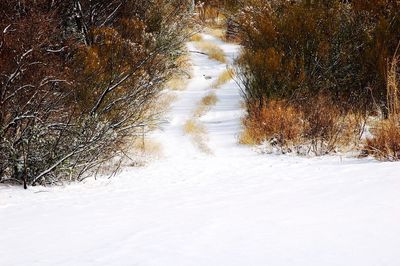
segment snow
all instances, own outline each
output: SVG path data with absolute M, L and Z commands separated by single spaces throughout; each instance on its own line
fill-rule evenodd
M 199 151 L 182 129 L 186 120 L 190 118 L 197 102 L 211 90 L 210 85 L 227 66 L 211 60 L 203 55 L 192 53 L 193 77 L 186 91 L 176 92 L 178 98 L 168 116 L 170 122 L 152 136 L 163 144 L 164 157 L 141 168 L 128 168 L 112 179 L 87 180 L 83 183 L 51 188 L 35 187 L 25 191 L 21 188 L 0 186 L 0 265 L 223 265 L 330 265 L 351 266 L 400 265 L 400 184 L 399 163 L 384 163 L 373 160 L 333 156 L 310 158 L 282 155 L 260 155 L 250 148 L 236 144 L 242 114 L 239 90 L 233 81 L 215 91 L 219 99 L 217 105 L 201 118 L 208 131 L 210 155 Z M 208 35 L 202 35 L 206 39 L 218 44 L 231 59 L 239 52 L 236 45 L 226 44 Z M 211 76 L 212 80 L 206 80 L 202 75 Z M 189 50 L 195 50 L 193 44 L 189 43 Z

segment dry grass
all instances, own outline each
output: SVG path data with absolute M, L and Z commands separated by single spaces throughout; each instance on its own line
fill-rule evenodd
M 191 59 L 187 51 L 186 53 L 182 55 L 177 58 L 176 63 L 179 67 L 179 68 L 184 69 L 191 68 Z
M 187 87 L 188 81 L 189 80 L 181 76 L 175 76 L 166 83 L 166 87 L 172 90 L 179 90 L 177 91 L 183 90 Z
M 196 43 L 196 47 L 203 52 L 207 54 L 210 59 L 215 60 L 222 63 L 226 63 L 226 58 L 223 50 L 215 44 L 210 42 L 205 41 L 201 41 Z
M 345 112 L 337 106 L 333 104 L 329 97 L 320 95 L 310 100 L 310 104 L 299 107 L 306 113 L 305 120 L 306 122 L 303 134 L 305 141 L 310 141 L 310 147 L 312 152 L 317 155 L 323 155 L 338 151 L 344 151 L 358 144 L 354 141 L 360 140 L 362 132 L 362 120 L 363 116 L 357 115 L 349 112 Z
M 223 13 L 221 13 L 219 8 L 208 6 L 202 6 L 198 8 L 197 12 L 198 16 L 198 22 L 204 25 L 205 25 L 213 27 L 219 27 L 225 25 L 226 21 L 226 18 Z
M 198 42 L 203 41 L 203 39 L 201 35 L 199 34 L 195 34 L 191 36 L 190 40 L 193 42 Z
M 210 109 L 210 107 L 205 105 L 198 105 L 194 111 L 193 113 L 193 117 L 198 118 L 206 114 Z
M 185 133 L 186 134 L 191 136 L 192 140 L 199 149 L 200 150 L 205 153 L 210 154 L 212 153 L 211 149 L 208 147 L 207 142 L 207 132 L 204 126 L 197 119 L 193 118 L 186 121 L 186 122 L 183 129 Z
M 230 81 L 234 77 L 234 73 L 233 69 L 228 69 L 219 75 L 219 76 L 216 81 L 213 82 L 212 87 L 212 88 L 216 89 L 220 87 Z
M 400 117 L 400 74 L 399 76 L 400 55 L 397 55 L 398 51 L 400 47 L 400 41 L 394 55 L 388 67 L 387 80 L 387 99 L 389 111 L 389 115 L 396 120 Z
M 262 106 L 254 105 L 250 108 L 248 116 L 243 120 L 244 127 L 244 131 L 241 135 L 239 141 L 243 144 L 251 144 L 249 145 L 260 144 L 266 140 L 274 140 L 276 144 L 282 147 L 297 143 L 304 129 L 303 114 L 299 112 L 282 101 L 272 101 L 266 106 Z
M 367 139 L 364 151 L 366 155 L 371 155 L 380 160 L 396 161 L 400 160 L 400 95 L 399 91 L 400 85 L 400 78 L 398 68 L 400 60 L 400 56 L 397 55 L 398 48 L 388 68 L 387 81 L 387 97 L 389 113 L 389 119 L 378 122 L 372 130 L 374 138 Z
M 210 93 L 201 99 L 193 113 L 193 117 L 186 122 L 183 129 L 185 133 L 191 136 L 192 140 L 199 149 L 203 152 L 208 154 L 212 154 L 211 150 L 207 144 L 208 139 L 207 138 L 207 133 L 206 129 L 202 123 L 197 119 L 207 113 L 211 107 L 217 103 L 218 99 L 215 93 Z
M 208 27 L 204 29 L 205 33 L 209 34 L 224 41 L 226 41 L 226 29 L 224 28 L 210 28 Z
M 341 115 L 343 114 L 325 98 L 318 97 L 313 100 L 313 103 L 306 107 L 295 106 L 284 101 L 271 101 L 261 107 L 255 104 L 248 108 L 249 114 L 243 121 L 244 126 L 244 130 L 240 137 L 239 141 L 243 144 L 256 145 L 266 142 L 277 148 L 283 153 L 290 152 L 294 152 L 305 154 L 324 155 L 332 152 L 345 151 L 359 143 L 361 130 L 363 125 L 361 117 L 354 114 Z
M 202 98 L 200 104 L 201 102 L 201 105 L 211 106 L 216 104 L 218 100 L 218 99 L 215 93 L 211 93 L 207 95 Z
M 173 102 L 176 101 L 177 97 L 175 94 L 172 94 L 167 92 L 163 92 L 159 97 L 158 99 L 153 102 L 148 112 L 153 115 L 150 116 L 157 120 L 155 121 L 160 120 L 155 118 L 160 118 L 165 114 L 169 112 L 171 108 Z M 150 131 L 151 131 L 158 128 L 158 124 L 156 121 L 154 125 L 150 123 L 147 127 L 149 132 Z
M 176 62 L 178 66 L 178 71 L 172 75 L 172 76 L 166 83 L 166 87 L 173 90 L 184 90 L 187 86 L 188 82 L 191 77 L 191 67 L 190 60 L 189 56 L 185 55 L 183 55 L 178 58 Z
M 184 132 L 189 135 L 197 135 L 206 134 L 206 130 L 204 126 L 198 121 L 197 120 L 192 118 L 192 119 L 187 120 L 185 124 L 184 125 Z
M 367 139 L 364 150 L 365 155 L 372 155 L 376 158 L 380 160 L 396 161 L 400 160 L 400 121 L 392 118 L 387 120 L 378 122 L 372 131 L 374 138 Z
M 135 152 L 140 152 L 148 156 L 158 157 L 162 155 L 162 144 L 154 140 L 146 138 L 142 139 L 143 138 L 139 138 L 134 141 L 132 148 Z
M 210 109 L 212 105 L 213 107 L 218 101 L 218 99 L 215 93 L 210 93 L 202 98 L 198 105 L 193 114 L 194 117 L 200 117 L 207 113 Z
M 192 137 L 192 139 L 196 145 L 199 150 L 207 154 L 213 154 L 212 150 L 209 147 L 207 143 L 208 139 L 207 140 L 206 135 L 196 135 Z

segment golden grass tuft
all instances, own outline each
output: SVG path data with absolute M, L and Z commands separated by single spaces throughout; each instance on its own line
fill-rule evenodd
M 166 87 L 172 90 L 176 90 L 178 91 L 183 90 L 187 87 L 188 81 L 187 79 L 183 77 L 178 77 L 178 76 L 171 79 L 166 83 Z
M 191 69 L 190 58 L 186 54 L 179 57 L 176 62 L 179 68 L 177 72 L 173 74 L 169 80 L 165 84 L 167 88 L 174 90 L 183 90 L 187 87 L 188 81 L 191 77 Z
M 207 133 L 206 129 L 202 123 L 197 119 L 207 113 L 211 107 L 217 103 L 218 99 L 215 93 L 212 92 L 202 98 L 198 104 L 196 109 L 194 110 L 193 117 L 187 121 L 184 125 L 184 132 L 189 135 L 191 135 L 193 141 L 200 150 L 208 154 L 212 154 L 211 150 L 207 144 Z
M 233 69 L 228 69 L 226 70 L 220 74 L 216 81 L 213 82 L 212 87 L 212 88 L 216 89 L 229 82 L 234 77 L 234 73 Z
M 132 148 L 133 150 L 137 152 L 141 152 L 146 155 L 149 156 L 157 156 L 157 157 L 161 156 L 162 152 L 162 144 L 154 140 L 146 138 L 144 140 L 141 138 L 137 138 L 134 142 Z
M 372 155 L 379 160 L 398 161 L 400 160 L 400 77 L 398 69 L 400 62 L 400 55 L 396 55 L 400 45 L 400 41 L 394 56 L 388 67 L 387 82 L 387 98 L 389 113 L 389 117 L 387 120 L 379 121 L 372 131 L 373 135 L 373 138 L 367 139 L 364 151 L 366 155 Z
M 367 139 L 366 144 L 364 150 L 365 155 L 372 155 L 379 160 L 396 161 L 400 160 L 400 121 L 392 118 L 383 121 L 379 121 L 372 131 L 374 137 Z
M 217 103 L 218 99 L 215 93 L 211 93 L 207 95 L 202 98 L 200 103 L 203 105 L 209 106 L 214 105 Z
M 185 124 L 184 125 L 184 132 L 189 135 L 195 135 L 204 134 L 206 133 L 206 129 L 205 128 L 200 122 L 193 118 L 188 120 L 187 120 Z
M 211 149 L 208 147 L 207 142 L 207 133 L 206 129 L 197 119 L 193 118 L 190 119 L 185 122 L 183 130 L 184 130 L 185 134 L 190 135 L 192 140 L 194 143 L 199 149 L 200 150 L 205 153 L 210 154 L 212 153 Z
M 211 106 L 215 105 L 218 101 L 218 99 L 215 93 L 210 93 L 202 98 L 194 112 L 194 117 L 200 117 L 202 116 L 210 110 Z
M 226 41 L 226 29 L 224 28 L 208 28 L 208 27 L 204 29 L 205 33 L 209 34 L 215 37 L 224 41 Z
M 203 41 L 203 37 L 201 35 L 197 33 L 197 34 L 192 35 L 190 39 L 192 42 L 198 42 Z
M 200 41 L 202 42 L 198 42 L 195 44 L 198 49 L 207 54 L 210 59 L 215 60 L 222 63 L 226 63 L 226 58 L 223 50 L 215 44 L 210 42 L 204 41 Z

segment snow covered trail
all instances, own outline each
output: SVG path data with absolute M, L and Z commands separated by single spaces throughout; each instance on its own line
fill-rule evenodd
M 194 75 L 186 91 L 179 92 L 169 116 L 170 123 L 152 136 L 163 143 L 165 157 L 142 168 L 129 168 L 113 179 L 88 180 L 84 183 L 54 188 L 35 187 L 25 191 L 20 188 L 0 186 L 0 265 L 141 265 L 216 265 L 324 266 L 328 265 L 347 266 L 396 266 L 400 265 L 400 163 L 383 163 L 368 159 L 341 158 L 337 157 L 305 158 L 290 156 L 260 155 L 237 144 L 237 135 L 240 130 L 240 99 L 237 87 L 233 81 L 215 91 L 220 101 L 201 120 L 208 129 L 209 143 L 213 156 L 200 152 L 183 132 L 182 127 L 193 111 L 197 102 L 210 91 L 211 80 L 205 80 L 203 75 L 215 78 L 227 67 L 200 54 L 192 53 Z M 224 43 L 208 35 L 203 37 L 221 46 L 231 59 L 239 51 L 237 46 Z M 195 49 L 192 43 L 189 49 Z

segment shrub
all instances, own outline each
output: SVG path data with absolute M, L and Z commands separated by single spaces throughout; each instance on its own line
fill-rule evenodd
M 366 144 L 364 148 L 364 155 L 372 155 L 378 159 L 382 160 L 386 160 L 393 161 L 400 160 L 400 121 L 393 119 L 389 119 L 387 120 L 378 122 L 376 126 L 372 131 L 374 137 L 367 139 Z
M 105 1 L 101 0 L 55 1 L 50 6 L 47 0 L 29 1 L 17 1 L 5 0 L 0 3 L 0 62 L 1 66 L 0 73 L 0 182 L 17 182 L 25 185 L 53 184 L 68 180 L 80 180 L 89 174 L 95 174 L 105 161 L 113 161 L 124 154 L 125 142 L 137 136 L 137 130 L 143 128 L 150 129 L 158 120 L 162 110 L 155 105 L 165 82 L 178 67 L 177 59 L 182 55 L 184 43 L 189 35 L 186 30 L 188 15 L 188 1 L 157 0 L 153 1 Z M 178 25 L 175 20 L 182 21 Z
M 311 147 L 312 152 L 322 154 L 336 150 L 340 147 L 358 142 L 363 131 L 365 120 L 369 113 L 375 112 L 377 106 L 387 118 L 390 106 L 386 96 L 387 79 L 386 75 L 387 63 L 394 53 L 400 37 L 400 7 L 398 1 L 276 1 L 252 0 L 242 4 L 235 19 L 239 28 L 240 39 L 244 48 L 236 63 L 236 73 L 242 87 L 242 91 L 249 117 L 249 127 L 262 129 L 268 132 L 269 128 L 263 128 L 262 122 L 265 117 L 254 117 L 254 109 L 268 108 L 269 103 L 283 102 L 288 106 L 295 108 L 302 115 L 305 122 L 301 132 L 302 141 Z M 265 134 L 269 138 L 272 133 Z M 264 135 L 260 132 L 254 135 Z
M 372 1 L 380 3 L 375 5 L 365 1 L 352 1 L 348 3 L 341 1 L 259 1 L 255 0 L 243 7 L 238 18 L 244 50 L 238 62 L 246 96 L 248 100 L 261 98 L 272 99 L 289 99 L 302 103 L 307 103 L 308 99 L 322 92 L 333 99 L 334 103 L 342 109 L 357 109 L 362 110 L 374 108 L 374 100 L 382 106 L 386 106 L 386 63 L 394 53 L 400 34 L 400 9 L 397 1 Z
M 304 143 L 310 142 L 310 151 L 316 155 L 322 155 L 341 150 L 345 150 L 358 145 L 360 141 L 363 131 L 364 121 L 365 117 L 361 114 L 357 113 L 349 112 L 344 113 L 337 105 L 333 104 L 331 99 L 325 96 L 320 95 L 310 101 L 310 105 L 302 106 L 299 109 L 304 110 L 306 123 L 303 134 L 304 139 Z
M 352 145 L 357 145 L 360 140 L 361 129 L 363 124 L 359 117 L 354 114 L 350 114 L 343 116 L 338 108 L 333 105 L 328 103 L 328 100 L 321 96 L 312 100 L 310 105 L 306 107 L 292 104 L 286 101 L 264 101 L 261 105 L 258 103 L 253 104 L 248 111 L 248 115 L 243 119 L 244 130 L 240 137 L 241 144 L 259 145 L 265 142 L 284 153 L 291 152 L 296 152 L 304 155 L 308 154 L 321 155 L 340 150 L 344 150 Z
M 396 55 L 400 46 L 400 41 L 396 52 L 388 67 L 387 80 L 387 93 L 389 116 L 388 120 L 379 121 L 372 131 L 374 137 L 367 139 L 364 151 L 366 155 L 372 155 L 379 159 L 392 161 L 396 160 L 400 160 L 400 103 L 399 105 L 400 97 L 399 85 L 400 83 L 400 72 L 398 68 L 400 60 L 400 56 Z
M 247 116 L 243 119 L 244 129 L 239 141 L 243 144 L 260 144 L 265 141 L 272 141 L 274 145 L 278 146 L 285 150 L 290 147 L 299 143 L 302 136 L 305 125 L 304 114 L 284 101 L 270 101 L 267 103 L 256 103 L 252 104 Z

